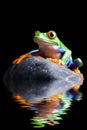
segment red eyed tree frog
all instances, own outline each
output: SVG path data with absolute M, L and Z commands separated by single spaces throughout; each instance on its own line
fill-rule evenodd
M 39 45 L 39 49 L 31 51 L 30 52 L 32 55 L 40 53 L 41 55 L 42 56 L 48 58 L 54 58 L 58 59 L 60 58 L 62 62 L 62 64 L 66 65 L 66 66 L 71 68 L 76 69 L 83 65 L 83 63 L 81 59 L 79 58 L 78 58 L 73 61 L 72 57 L 72 53 L 71 50 L 66 47 L 60 40 L 57 36 L 56 32 L 54 31 L 50 31 L 43 33 L 45 32 L 36 31 L 35 34 L 34 38 L 34 42 L 35 42 Z

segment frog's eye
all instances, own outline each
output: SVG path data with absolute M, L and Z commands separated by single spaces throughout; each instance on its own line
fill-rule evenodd
M 52 39 L 54 39 L 56 37 L 56 33 L 53 31 L 49 31 L 48 33 L 48 37 Z

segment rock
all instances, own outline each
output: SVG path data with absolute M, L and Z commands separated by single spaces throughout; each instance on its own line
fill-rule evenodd
M 69 69 L 67 67 L 58 65 L 57 64 L 47 60 L 43 58 L 39 58 L 34 56 L 33 57 L 24 59 L 20 64 L 15 64 L 11 65 L 5 74 L 3 79 L 5 84 L 5 85 L 10 92 L 14 95 L 18 94 L 23 97 L 23 98 L 28 100 L 32 102 L 35 100 L 35 101 L 45 99 L 43 98 L 48 98 L 56 94 L 59 94 L 65 92 L 69 90 L 76 85 L 83 81 L 83 77 L 82 77 Z

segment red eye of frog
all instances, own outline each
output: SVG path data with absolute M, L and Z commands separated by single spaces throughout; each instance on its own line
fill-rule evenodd
M 50 31 L 48 32 L 48 36 L 50 39 L 54 39 L 56 36 L 56 32 L 54 31 Z

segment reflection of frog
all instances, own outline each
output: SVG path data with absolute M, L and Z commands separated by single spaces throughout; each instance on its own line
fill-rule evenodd
M 70 54 L 72 54 L 71 50 L 68 49 L 59 39 L 54 31 L 50 31 L 46 33 L 42 33 L 38 31 L 35 32 L 34 41 L 39 45 L 39 49 L 31 51 L 30 53 L 32 54 L 36 54 L 40 53 L 41 56 L 48 58 L 55 58 L 59 59 L 59 57 L 62 61 L 62 64 L 64 64 L 71 68 L 75 68 L 74 69 L 79 67 L 83 65 L 82 60 L 79 58 L 77 58 L 77 59 L 73 61 L 72 59 L 72 55 Z

